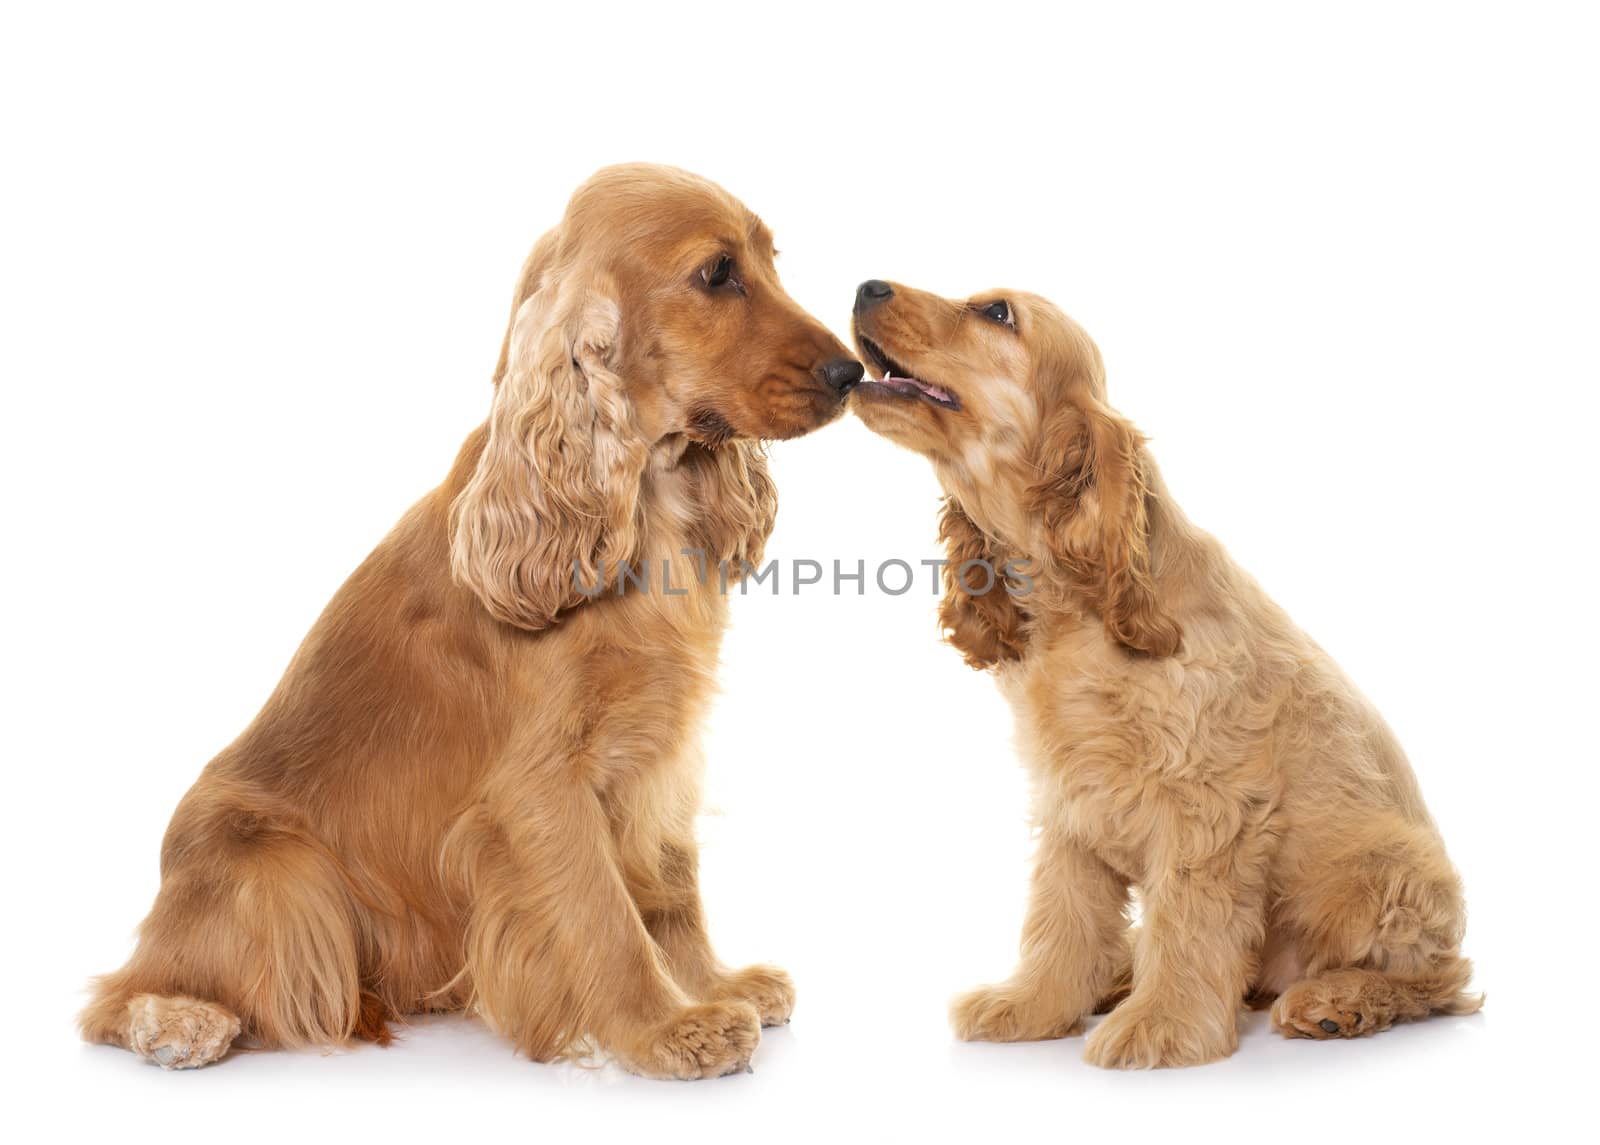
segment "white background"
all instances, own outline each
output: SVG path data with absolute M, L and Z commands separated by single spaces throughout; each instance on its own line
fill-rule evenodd
M 58 1139 L 411 1139 L 1080 1138 L 1109 1129 L 1147 1139 L 1320 1138 L 1503 1129 L 1571 1114 L 1592 1058 L 1595 794 L 1594 435 L 1597 303 L 1594 37 L 1580 8 L 1358 5 L 1067 12 L 1015 4 L 869 5 L 716 8 L 471 8 L 8 5 L 0 29 L 5 658 L 6 1114 Z M 790 292 L 842 334 L 856 282 L 879 275 L 958 295 L 1004 283 L 1045 292 L 1083 320 L 1105 351 L 1113 400 L 1149 433 L 1177 500 L 1231 549 L 1376 699 L 1405 742 L 1467 886 L 1484 1012 L 1338 1045 L 1282 1041 L 1253 1017 L 1235 1059 L 1185 1073 L 1107 1075 L 1080 1062 L 1081 1039 L 1028 1046 L 956 1045 L 943 1020 L 949 995 L 1011 969 L 1029 851 L 1008 713 L 989 682 L 936 642 L 931 593 L 757 597 L 737 601 L 709 746 L 705 880 L 715 936 L 728 959 L 780 961 L 800 986 L 794 1025 L 766 1035 L 752 1075 L 688 1085 L 522 1061 L 473 1021 L 428 1021 L 388 1050 L 245 1056 L 179 1076 L 74 1040 L 84 978 L 119 965 L 157 884 L 156 849 L 171 808 L 205 761 L 247 723 L 325 600 L 408 505 L 444 476 L 460 440 L 483 416 L 513 278 L 527 249 L 595 166 L 631 158 L 668 161 L 722 181 L 775 227 Z M 847 562 L 932 557 L 936 487 L 927 466 L 849 422 L 771 451 L 783 503 L 771 555 Z

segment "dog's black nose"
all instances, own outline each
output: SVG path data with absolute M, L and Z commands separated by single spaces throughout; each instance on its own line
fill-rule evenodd
M 846 393 L 860 382 L 864 374 L 864 367 L 860 362 L 849 358 L 839 358 L 827 362 L 819 368 L 819 372 L 826 385 L 842 394 Z
M 857 291 L 855 306 L 855 311 L 859 313 L 886 300 L 893 295 L 893 288 L 887 281 L 872 279 L 860 284 Z

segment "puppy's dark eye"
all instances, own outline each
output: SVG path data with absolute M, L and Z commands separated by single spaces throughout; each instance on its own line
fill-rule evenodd
M 978 308 L 979 312 L 986 318 L 994 322 L 1014 327 L 1015 321 L 1008 303 L 1002 299 Z
M 712 265 L 701 269 L 701 277 L 706 287 L 713 289 L 726 285 L 731 279 L 734 264 L 731 257 L 725 255 L 719 257 Z

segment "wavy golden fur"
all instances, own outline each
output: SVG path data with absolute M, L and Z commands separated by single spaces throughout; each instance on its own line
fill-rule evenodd
M 1171 499 L 1140 434 L 1107 404 L 1102 358 L 1084 331 L 1041 297 L 999 291 L 958 302 L 876 280 L 862 285 L 854 318 L 858 347 L 881 379 L 860 385 L 851 404 L 870 428 L 930 458 L 946 494 L 940 533 L 950 556 L 940 617 L 948 638 L 974 667 L 992 670 L 1013 707 L 1031 777 L 1038 846 L 1019 965 L 1010 980 L 958 998 L 951 1017 L 961 1038 L 1006 1041 L 1061 1037 L 1081 1031 L 1086 1015 L 1111 1010 L 1086 1041 L 1086 1059 L 1104 1067 L 1185 1066 L 1233 1052 L 1242 1004 L 1272 1001 L 1272 1024 L 1286 1035 L 1320 1039 L 1371 1035 L 1402 1019 L 1476 1011 L 1482 998 L 1464 993 L 1472 970 L 1460 953 L 1465 919 L 1460 886 L 1404 755 L 1382 718 L 1331 661 Z M 973 559 L 1023 571 L 1003 590 L 969 593 L 954 570 Z M 1129 927 L 1130 894 L 1142 901 L 1142 925 Z
M 256 720 L 210 764 L 177 809 L 163 843 L 161 889 L 128 965 L 98 980 L 80 1022 L 85 1038 L 125 1046 L 170 1069 L 215 1061 L 238 1035 L 269 1048 L 387 1039 L 389 1019 L 413 1011 L 473 1008 L 536 1061 L 600 1048 L 643 1075 L 692 1078 L 744 1069 L 764 1024 L 786 1021 L 794 999 L 788 976 L 771 966 L 730 971 L 713 956 L 699 905 L 693 823 L 699 792 L 695 730 L 709 700 L 727 605 L 715 577 L 695 578 L 682 549 L 702 549 L 706 563 L 759 561 L 777 504 L 758 439 L 798 436 L 835 418 L 860 369 L 840 343 L 781 290 L 768 228 L 720 187 L 668 167 L 606 168 L 576 191 L 560 224 L 537 243 L 516 288 L 487 425 L 470 435 L 445 482 L 414 507 L 334 596 Z M 615 575 L 620 561 L 652 569 L 647 591 Z M 667 558 L 675 561 L 672 594 L 658 581 Z

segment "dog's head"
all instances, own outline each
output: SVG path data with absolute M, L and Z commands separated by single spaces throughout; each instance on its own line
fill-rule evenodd
M 797 437 L 831 421 L 842 412 L 846 395 L 863 374 L 860 366 L 837 339 L 786 294 L 778 279 L 772 233 L 762 220 L 721 187 L 687 172 L 657 165 L 629 164 L 602 169 L 576 190 L 559 225 L 540 240 L 524 265 L 496 375 L 497 385 L 531 357 L 518 349 L 557 328 L 563 341 L 615 375 L 648 441 L 680 432 L 714 445 L 730 438 L 779 439 Z M 584 355 L 575 355 L 579 372 L 585 369 Z
M 539 629 L 581 598 L 576 578 L 595 584 L 637 553 L 641 488 L 652 454 L 680 456 L 688 441 L 724 493 L 712 511 L 740 517 L 715 533 L 747 532 L 770 520 L 770 491 L 757 451 L 759 440 L 796 437 L 837 418 L 863 370 L 839 341 L 784 293 L 775 270 L 772 234 L 761 220 L 716 184 L 674 168 L 638 164 L 604 168 L 576 190 L 559 225 L 540 239 L 523 267 L 496 373 L 488 437 L 475 472 L 452 506 L 452 566 L 498 619 Z
M 884 281 L 870 280 L 858 288 L 852 328 L 871 377 L 856 388 L 852 406 L 869 428 L 929 458 L 951 500 L 951 507 L 1007 556 L 1027 560 L 1102 617 L 1108 635 L 1124 646 L 1159 656 L 1173 653 L 1181 638 L 1178 626 L 1158 606 L 1150 567 L 1147 475 L 1142 436 L 1106 403 L 1104 367 L 1098 349 L 1085 331 L 1047 300 L 1021 292 L 993 291 L 956 301 Z

